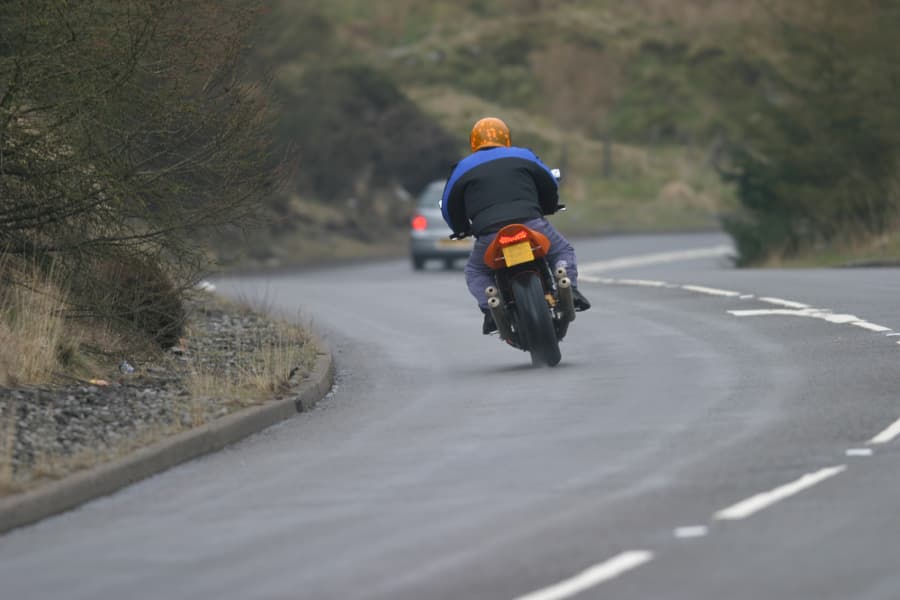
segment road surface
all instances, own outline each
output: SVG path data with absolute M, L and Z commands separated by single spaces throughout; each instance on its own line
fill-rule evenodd
M 727 238 L 710 234 L 618 237 L 577 242 L 583 289 L 595 308 L 579 315 L 562 347 L 563 362 L 555 369 L 531 369 L 528 356 L 480 334 L 481 319 L 458 271 L 413 272 L 405 260 L 219 281 L 220 289 L 231 296 L 254 299 L 318 329 L 335 353 L 339 375 L 333 393 L 317 408 L 217 454 L 192 462 L 83 507 L 0 537 L 0 597 L 14 599 L 227 598 L 555 600 L 565 598 L 674 599 L 895 599 L 900 597 L 900 335 L 900 270 L 736 271 L 727 266 Z

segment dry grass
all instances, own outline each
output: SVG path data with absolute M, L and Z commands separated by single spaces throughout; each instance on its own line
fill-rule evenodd
M 0 403 L 0 496 L 20 492 L 83 469 L 116 459 L 184 430 L 196 427 L 244 407 L 262 403 L 285 392 L 308 376 L 320 353 L 308 331 L 301 326 L 272 320 L 261 316 L 268 308 L 236 305 L 218 297 L 208 296 L 200 303 L 205 310 L 220 311 L 230 319 L 240 318 L 243 322 L 213 330 L 204 318 L 190 326 L 184 343 L 188 348 L 182 356 L 170 354 L 156 356 L 156 367 L 175 376 L 189 393 L 185 396 L 173 392 L 168 400 L 171 404 L 164 418 L 148 420 L 138 428 L 114 432 L 109 440 L 83 447 L 71 454 L 36 446 L 34 456 L 22 464 L 16 464 L 15 444 L 21 423 L 17 423 L 15 400 Z M 103 348 L 119 347 L 124 341 L 112 331 L 99 327 L 93 331 L 83 330 L 85 338 Z M 53 429 L 52 424 L 47 431 L 32 435 L 44 435 Z
M 31 416 L 43 410 L 42 406 L 22 406 L 13 394 L 0 394 L 0 496 L 19 492 L 79 470 L 116 459 L 159 440 L 250 405 L 261 403 L 288 390 L 311 372 L 319 353 L 309 333 L 301 326 L 274 321 L 261 315 L 270 307 L 239 306 L 210 295 L 198 302 L 199 309 L 211 311 L 212 319 L 199 318 L 184 343 L 194 347 L 180 355 L 161 353 L 156 345 L 134 333 L 118 330 L 112 322 L 66 318 L 68 306 L 64 285 L 54 273 L 0 253 L 0 393 L 5 388 L 53 387 L 74 383 L 82 385 L 92 378 L 111 380 L 123 377 L 116 366 L 125 358 L 140 368 L 137 376 L 148 378 L 146 385 L 153 386 L 155 381 L 169 389 L 165 411 L 149 416 L 140 426 L 113 431 L 108 438 L 87 440 L 84 446 L 68 448 L 55 443 L 59 425 L 50 412 L 39 417 L 40 429 L 27 432 L 48 442 L 33 445 L 33 455 L 17 456 L 17 437 L 23 435 L 20 409 L 28 408 Z M 177 393 L 186 387 L 188 395 Z
M 67 381 L 107 377 L 123 355 L 142 358 L 159 351 L 150 341 L 117 329 L 108 321 L 67 319 L 66 314 L 69 307 L 65 287 L 52 268 L 47 272 L 34 265 L 28 265 L 7 256 L 0 255 L 0 354 L 0 386 L 37 385 Z M 105 368 L 100 362 L 109 363 Z
M 52 272 L 45 274 L 35 266 L 19 267 L 7 258 L 0 260 L 0 269 L 6 279 L 14 281 L 19 285 L 5 285 L 0 292 L 0 385 L 5 386 L 48 382 L 60 368 L 60 348 L 67 335 L 63 313 L 66 306 L 66 298 Z
M 222 406 L 231 410 L 260 403 L 288 389 L 296 376 L 308 374 L 314 364 L 319 351 L 305 328 L 294 324 L 279 322 L 276 329 L 236 332 L 223 349 L 194 355 L 191 362 L 190 373 L 186 383 L 190 394 L 188 407 L 195 426 L 209 418 L 205 411 L 210 405 L 209 398 L 219 398 Z
M 502 115 L 513 131 L 513 143 L 533 148 L 549 166 L 564 167 L 562 195 L 569 211 L 555 215 L 554 220 L 568 234 L 593 234 L 614 231 L 690 230 L 716 228 L 719 214 L 731 210 L 735 204 L 734 193 L 706 162 L 704 148 L 666 147 L 649 148 L 626 144 L 612 144 L 613 177 L 604 178 L 601 173 L 602 142 L 587 136 L 577 129 L 567 129 L 521 109 L 509 108 L 445 86 L 406 86 L 405 92 L 450 131 L 466 131 L 476 119 L 486 114 Z M 564 144 L 567 148 L 565 165 L 559 164 Z
M 0 410 L 0 496 L 11 492 L 15 490 L 14 477 L 14 466 L 13 457 L 15 441 L 16 427 L 15 415 L 17 410 L 16 402 L 12 401 L 4 406 L 0 406 L 1 409 L 6 408 L 5 412 Z
M 844 266 L 859 266 L 876 265 L 895 266 L 900 265 L 900 228 L 894 231 L 871 239 L 863 239 L 853 242 L 845 242 L 828 246 L 824 245 L 810 249 L 798 256 L 787 257 L 774 255 L 760 266 L 772 268 L 818 268 Z
M 10 425 L 7 434 L 7 447 L 3 448 L 4 438 L 0 436 L 0 497 L 33 489 L 46 482 L 57 480 L 81 470 L 122 458 L 137 450 L 148 446 L 164 438 L 175 434 L 184 429 L 179 423 L 154 423 L 120 438 L 114 445 L 85 448 L 73 454 L 58 454 L 46 452 L 38 452 L 27 470 L 17 475 L 13 471 L 11 458 L 12 452 L 12 435 L 14 431 L 14 424 Z

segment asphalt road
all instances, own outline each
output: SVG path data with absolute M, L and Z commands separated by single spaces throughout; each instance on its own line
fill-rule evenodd
M 556 600 L 564 598 L 667 599 L 900 599 L 900 426 L 900 344 L 900 270 L 735 271 L 721 255 L 728 240 L 715 234 L 610 238 L 577 242 L 584 291 L 595 307 L 579 315 L 562 347 L 563 362 L 555 369 L 532 369 L 527 355 L 480 334 L 480 317 L 458 271 L 412 273 L 407 260 L 218 282 L 225 293 L 251 299 L 315 326 L 334 349 L 339 372 L 337 386 L 320 407 L 218 454 L 197 460 L 74 511 L 0 537 L 0 597 L 14 599 L 227 598 Z

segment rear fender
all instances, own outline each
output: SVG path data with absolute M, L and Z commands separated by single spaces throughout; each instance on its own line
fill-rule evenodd
M 496 270 L 506 268 L 506 263 L 503 253 L 503 239 L 522 236 L 530 242 L 535 258 L 545 257 L 550 250 L 551 244 L 546 236 L 521 224 L 512 224 L 504 227 L 500 230 L 486 249 L 483 259 L 485 264 L 490 268 Z

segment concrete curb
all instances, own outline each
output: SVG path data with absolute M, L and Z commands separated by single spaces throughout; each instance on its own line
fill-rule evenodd
M 222 417 L 210 423 L 175 435 L 138 450 L 122 458 L 71 475 L 38 488 L 0 500 L 0 534 L 76 507 L 88 501 L 114 492 L 128 485 L 192 459 L 219 450 L 248 436 L 314 407 L 328 392 L 332 386 L 335 372 L 331 351 L 325 351 L 319 357 L 309 377 L 287 396 Z

